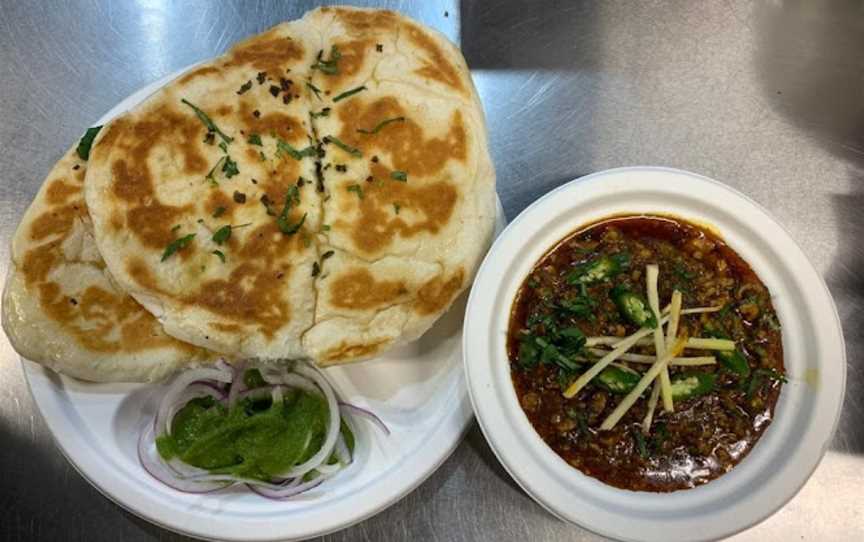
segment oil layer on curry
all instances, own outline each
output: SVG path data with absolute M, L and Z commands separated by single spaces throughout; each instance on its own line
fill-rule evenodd
M 542 439 L 563 459 L 584 473 L 618 488 L 640 491 L 668 492 L 702 485 L 728 472 L 750 452 L 769 424 L 785 378 L 780 327 L 768 290 L 748 265 L 714 233 L 676 218 L 656 216 L 624 216 L 610 218 L 583 228 L 560 242 L 538 262 L 521 286 L 513 306 L 508 333 L 508 352 L 512 378 L 521 407 Z

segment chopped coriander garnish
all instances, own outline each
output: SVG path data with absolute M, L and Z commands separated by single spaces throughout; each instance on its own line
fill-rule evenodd
M 401 205 L 398 203 L 393 203 L 394 211 L 397 216 L 400 213 Z
M 266 157 L 263 151 L 259 151 L 260 161 L 266 161 Z
M 357 93 L 367 89 L 368 88 L 364 86 L 360 86 L 355 88 L 351 89 L 340 94 L 333 98 L 333 101 L 336 102 L 349 97 Z
M 405 117 L 400 116 L 384 120 L 378 123 L 375 127 L 370 130 L 362 129 L 363 128 L 355 130 L 360 133 L 372 135 L 377 133 L 387 125 L 394 122 L 403 122 L 406 120 Z
M 232 160 L 231 157 L 226 155 L 226 160 L 222 168 L 222 171 L 225 172 L 227 178 L 231 179 L 230 178 L 240 173 L 236 161 Z
M 347 192 L 354 192 L 357 194 L 358 198 L 362 200 L 364 196 L 363 191 L 361 186 L 357 184 L 353 184 L 347 187 Z
M 227 148 L 227 144 L 223 141 L 221 142 L 220 142 L 218 146 L 222 151 L 226 153 L 228 152 Z
M 252 133 L 249 137 L 247 141 L 249 144 L 254 145 L 263 146 L 263 144 L 260 135 L 256 133 Z
M 403 171 L 393 171 L 390 176 L 394 180 L 402 182 L 407 182 L 407 173 Z
M 306 212 L 299 221 L 293 224 L 288 221 L 288 216 L 291 208 L 296 205 L 299 205 L 300 201 L 299 191 L 296 186 L 291 186 L 286 195 L 283 210 L 277 218 L 277 224 L 281 232 L 287 235 L 295 234 L 303 224 L 308 214 Z M 262 195 L 262 203 L 267 204 Z M 270 210 L 268 205 L 268 214 L 270 214 Z
M 208 180 L 213 187 L 218 186 L 218 182 L 215 179 L 214 174 L 217 169 L 223 162 L 226 158 L 226 156 L 222 156 L 208 173 L 205 177 L 205 180 Z
M 180 229 L 181 225 L 179 223 L 171 228 L 171 232 L 174 233 Z
M 331 230 L 331 226 L 327 224 L 323 224 L 325 225 L 322 225 L 322 230 L 325 231 L 329 231 Z
M 174 240 L 167 245 L 163 253 L 160 261 L 164 262 L 167 259 L 172 255 L 178 251 L 184 248 L 195 238 L 196 234 L 192 233 Z
M 313 157 L 316 155 L 316 151 L 313 146 L 309 146 L 301 150 L 298 150 L 285 141 L 280 138 L 277 138 L 277 152 L 276 154 L 277 158 L 286 154 L 296 160 L 300 160 L 304 157 Z
M 232 225 L 225 225 L 217 230 L 212 237 L 213 242 L 217 244 L 217 245 L 221 245 L 229 240 L 231 236 L 232 232 Z
M 211 253 L 219 257 L 223 264 L 226 260 L 224 253 L 222 251 L 218 250 L 215 250 Z
M 333 75 L 338 74 L 338 62 L 341 57 L 341 54 L 335 45 L 331 47 L 330 58 L 329 60 L 322 59 L 323 51 L 319 51 L 316 58 L 317 62 L 311 66 L 311 69 L 316 69 L 328 75 Z
M 326 107 L 319 112 L 313 112 L 310 114 L 313 119 L 323 117 L 328 117 L 330 113 L 331 109 L 332 108 Z
M 231 143 L 233 139 L 220 130 L 207 114 L 190 102 L 184 98 L 180 101 L 194 110 L 195 113 L 208 130 L 210 132 L 214 132 L 219 135 L 222 140 L 226 143 Z
M 277 224 L 279 228 L 282 233 L 288 235 L 292 235 L 298 232 L 304 223 L 308 213 L 304 213 L 300 220 L 298 222 L 291 224 L 293 223 L 288 222 L 287 217 L 280 216 L 277 220 Z
M 324 252 L 321 257 L 322 261 L 327 259 L 331 257 L 335 254 L 335 251 L 333 250 L 329 250 L 325 252 Z
M 320 264 L 316 261 L 317 262 L 313 262 L 311 277 L 316 277 L 320 274 L 321 268 Z
M 314 93 L 319 100 L 321 99 L 320 95 L 321 91 L 314 85 L 310 82 L 306 80 L 305 86 L 309 89 Z
M 88 128 L 78 144 L 76 151 L 79 157 L 83 160 L 88 160 L 92 144 L 102 127 L 100 124 L 99 126 Z
M 326 144 L 332 143 L 344 151 L 356 157 L 362 157 L 362 152 L 358 149 L 348 145 L 336 137 L 331 135 L 332 136 L 325 136 L 322 141 Z
M 214 211 L 212 214 L 212 218 L 217 218 L 221 216 L 221 215 L 225 213 L 226 209 L 224 206 L 218 206 Z

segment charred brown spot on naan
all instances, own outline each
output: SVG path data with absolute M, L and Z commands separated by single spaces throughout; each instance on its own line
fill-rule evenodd
M 67 183 L 64 179 L 57 179 L 49 184 L 46 194 L 46 201 L 52 205 L 63 205 L 70 197 L 79 195 L 81 192 L 81 186 L 79 185 Z
M 391 31 L 397 29 L 399 22 L 399 15 L 393 11 L 383 10 L 368 11 L 335 7 L 325 7 L 320 9 L 322 13 L 333 13 L 338 21 L 339 21 L 350 31 L 358 33 L 379 33 L 385 31 Z
M 23 262 L 21 268 L 28 286 L 32 286 L 46 280 L 48 275 L 60 260 L 60 247 L 61 241 L 53 241 L 41 245 L 28 251 L 24 256 Z
M 146 247 L 162 249 L 175 238 L 171 229 L 184 214 L 192 210 L 193 206 L 177 206 L 165 205 L 157 199 L 149 159 L 154 150 L 162 147 L 179 151 L 183 158 L 183 171 L 187 174 L 204 174 L 207 170 L 207 164 L 200 148 L 205 130 L 203 124 L 192 114 L 177 111 L 161 106 L 143 121 L 119 121 L 112 124 L 106 136 L 122 155 L 111 164 L 112 180 L 111 189 L 114 196 L 127 203 L 125 227 Z M 107 144 L 103 138 L 99 146 Z
M 338 61 L 337 70 L 336 74 L 324 74 L 322 84 L 326 90 L 333 90 L 341 88 L 355 76 L 361 72 L 367 59 L 367 53 L 375 49 L 376 43 L 370 39 L 363 39 L 361 40 L 356 40 L 337 42 L 334 45 L 338 50 L 341 56 Z
M 294 62 L 303 58 L 304 50 L 301 44 L 288 37 L 281 35 L 282 29 L 277 27 L 269 31 L 240 43 L 232 48 L 224 65 L 228 67 L 249 65 L 257 70 L 268 72 L 271 77 L 285 74 L 285 68 L 291 66 Z
M 254 114 L 255 108 L 245 101 L 240 104 L 240 115 L 245 125 L 244 128 L 247 133 L 259 134 L 262 138 L 269 137 L 274 134 L 289 143 L 306 142 L 307 134 L 303 124 L 295 118 L 287 114 L 279 112 L 269 112 L 256 117 Z
M 268 269 L 262 269 L 251 263 L 243 263 L 234 269 L 227 280 L 211 280 L 203 283 L 200 290 L 192 295 L 183 297 L 182 301 L 186 304 L 203 307 L 216 314 L 243 322 L 257 324 L 259 331 L 269 338 L 290 319 L 290 310 L 288 304 L 282 297 L 283 282 L 289 274 L 290 269 L 277 274 Z
M 196 78 L 218 73 L 221 71 L 213 66 L 205 66 L 200 68 L 195 69 L 184 75 L 178 80 L 178 83 L 183 84 L 188 83 Z
M 338 138 L 352 146 L 362 148 L 367 155 L 389 156 L 394 169 L 407 172 L 414 178 L 420 176 L 430 176 L 441 171 L 448 160 L 465 162 L 467 157 L 467 133 L 461 112 L 457 110 L 452 114 L 448 132 L 444 137 L 426 138 L 421 126 L 414 122 L 395 97 L 386 96 L 368 103 L 359 98 L 350 99 L 338 108 L 339 117 L 343 127 Z M 370 131 L 382 121 L 403 116 L 406 121 L 390 123 L 375 134 L 363 134 L 356 132 L 359 127 Z
M 255 227 L 244 240 L 238 254 L 241 259 L 266 263 L 267 268 L 274 274 L 284 273 L 284 269 L 275 269 L 279 260 L 289 261 L 292 254 L 296 254 L 306 250 L 301 231 L 293 235 L 285 235 L 279 229 L 275 218 Z M 302 213 L 296 210 L 289 213 L 288 221 L 293 224 L 300 220 Z
M 164 205 L 158 202 L 145 206 L 137 206 L 130 209 L 127 213 L 127 226 L 136 236 L 144 246 L 157 249 L 162 249 L 176 238 L 172 229 L 177 220 L 193 208 L 192 206 L 185 206 L 181 207 Z
M 236 324 L 229 324 L 218 322 L 209 322 L 208 325 L 211 328 L 217 331 L 227 333 L 239 333 L 243 331 L 244 327 L 240 325 Z
M 419 314 L 424 315 L 434 314 L 442 310 L 452 302 L 455 296 L 461 290 L 465 277 L 464 269 L 458 268 L 447 280 L 440 276 L 433 279 L 424 284 L 417 292 L 417 298 L 413 305 L 413 309 Z
M 378 353 L 387 347 L 391 344 L 390 340 L 385 339 L 379 341 L 357 344 L 350 344 L 343 341 L 338 347 L 328 350 L 321 355 L 321 362 L 325 363 L 332 362 L 343 362 L 347 360 L 366 358 Z
M 79 200 L 63 206 L 57 207 L 42 214 L 33 221 L 29 230 L 29 236 L 32 241 L 37 241 L 59 235 L 65 236 L 72 228 L 74 220 L 87 216 L 86 206 L 83 201 Z
M 361 310 L 380 308 L 395 304 L 401 298 L 409 293 L 403 281 L 378 280 L 365 268 L 356 268 L 348 271 L 333 280 L 329 287 L 332 306 L 346 309 Z
M 364 184 L 364 197 L 356 202 L 359 208 L 359 216 L 353 224 L 340 219 L 335 220 L 333 227 L 349 231 L 355 247 L 364 253 L 371 255 L 379 254 L 389 246 L 397 235 L 404 238 L 409 238 L 422 233 L 436 234 L 449 221 L 459 198 L 459 193 L 453 184 L 442 181 L 427 183 L 417 186 L 393 181 L 388 179 L 382 182 Z M 394 209 L 397 204 L 400 209 L 400 214 L 395 214 Z
M 153 273 L 146 263 L 140 258 L 135 257 L 126 262 L 126 270 L 134 282 L 149 290 L 158 293 L 163 291 L 159 286 Z
M 232 217 L 234 212 L 235 202 L 220 190 L 213 190 L 209 194 L 205 203 L 204 209 L 207 216 L 213 217 L 223 220 L 230 220 Z M 218 209 L 221 209 L 218 217 L 214 216 Z
M 420 68 L 414 71 L 420 75 L 441 82 L 460 94 L 467 95 L 466 87 L 459 73 L 459 69 L 450 62 L 440 47 L 432 37 L 416 25 L 406 22 L 402 27 L 402 34 L 407 36 L 408 40 L 415 46 L 424 53 L 426 63 Z

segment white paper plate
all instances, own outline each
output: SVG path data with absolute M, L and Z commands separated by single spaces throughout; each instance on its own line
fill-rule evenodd
M 662 168 L 637 167 L 617 169 L 593 174 L 558 188 L 529 207 L 506 228 L 487 256 L 477 276 L 466 314 L 463 348 L 470 396 L 481 428 L 504 467 L 531 496 L 552 513 L 601 534 L 622 540 L 666 542 L 712 540 L 732 534 L 763 520 L 789 500 L 802 487 L 822 457 L 838 422 L 845 386 L 845 351 L 839 317 L 823 280 L 784 229 L 753 201 L 720 183 L 688 172 Z M 518 403 L 511 380 L 505 342 L 510 309 L 518 288 L 537 260 L 558 241 L 581 226 L 610 215 L 660 212 L 712 225 L 749 264 L 769 288 L 783 328 L 784 359 L 790 382 L 783 387 L 775 413 L 775 419 L 753 450 L 738 466 L 722 477 L 698 488 L 666 494 L 627 491 L 608 486 L 569 466 L 537 435 Z
M 309 538 L 338 530 L 374 515 L 399 500 L 431 475 L 456 448 L 472 416 L 461 366 L 461 331 L 466 295 L 462 296 L 434 327 L 419 340 L 371 362 L 327 369 L 325 373 L 342 399 L 375 412 L 393 431 L 388 438 L 362 420 L 356 420 L 357 445 L 355 462 L 331 481 L 290 501 L 274 502 L 239 488 L 206 495 L 186 495 L 157 483 L 139 465 L 136 453 L 138 431 L 144 419 L 155 414 L 160 391 L 154 386 L 85 383 L 60 376 L 25 359 L 23 369 L 35 402 L 64 455 L 88 481 L 109 498 L 136 515 L 174 531 L 201 538 L 228 540 L 276 540 Z M 110 110 L 97 124 L 101 124 L 143 102 L 146 97 L 193 66 L 188 67 L 143 88 Z M 504 228 L 503 212 L 499 201 L 496 232 Z

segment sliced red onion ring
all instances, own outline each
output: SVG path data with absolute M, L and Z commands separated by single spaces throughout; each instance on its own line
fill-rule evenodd
M 338 460 L 343 466 L 347 466 L 353 462 L 353 458 L 349 449 L 348 448 L 341 430 L 334 450 Z
M 330 420 L 326 437 L 319 451 L 307 461 L 288 470 L 283 476 L 289 478 L 300 477 L 313 470 L 329 458 L 335 445 L 340 432 L 340 411 L 334 393 L 326 379 L 316 370 L 304 365 L 299 365 L 294 368 L 296 373 L 315 382 L 327 400 Z
M 237 400 L 238 394 L 246 389 L 244 377 L 243 379 L 246 363 L 241 361 L 237 365 L 233 367 L 233 378 L 228 395 L 228 404 L 229 408 L 233 408 Z
M 176 402 L 178 398 L 191 383 L 201 380 L 215 380 L 221 382 L 231 382 L 232 378 L 232 374 L 218 369 L 210 368 L 202 368 L 188 371 L 178 376 L 168 387 L 160 405 L 157 415 L 154 421 L 154 426 L 155 434 L 160 435 L 164 433 L 170 434 L 170 427 L 168 427 L 169 412 Z
M 389 436 L 391 432 L 381 419 L 371 411 L 362 408 L 345 402 L 340 402 L 339 405 L 343 412 L 344 413 L 349 413 L 366 419 L 376 425 L 382 431 Z
M 252 491 L 266 498 L 274 500 L 282 500 L 290 498 L 315 488 L 321 484 L 328 476 L 323 474 L 312 480 L 294 485 L 289 485 L 284 488 L 278 490 L 251 484 L 246 485 Z
M 279 386 L 267 386 L 255 388 L 246 390 L 238 394 L 236 401 L 241 401 L 245 399 L 250 398 L 254 400 L 262 399 L 272 397 L 272 389 Z
M 192 481 L 181 478 L 163 464 L 156 448 L 153 430 L 153 424 L 147 423 L 140 433 L 137 450 L 139 461 L 144 469 L 155 479 L 169 487 L 181 492 L 198 494 L 214 492 L 229 487 L 236 482 L 229 480 L 217 481 Z

